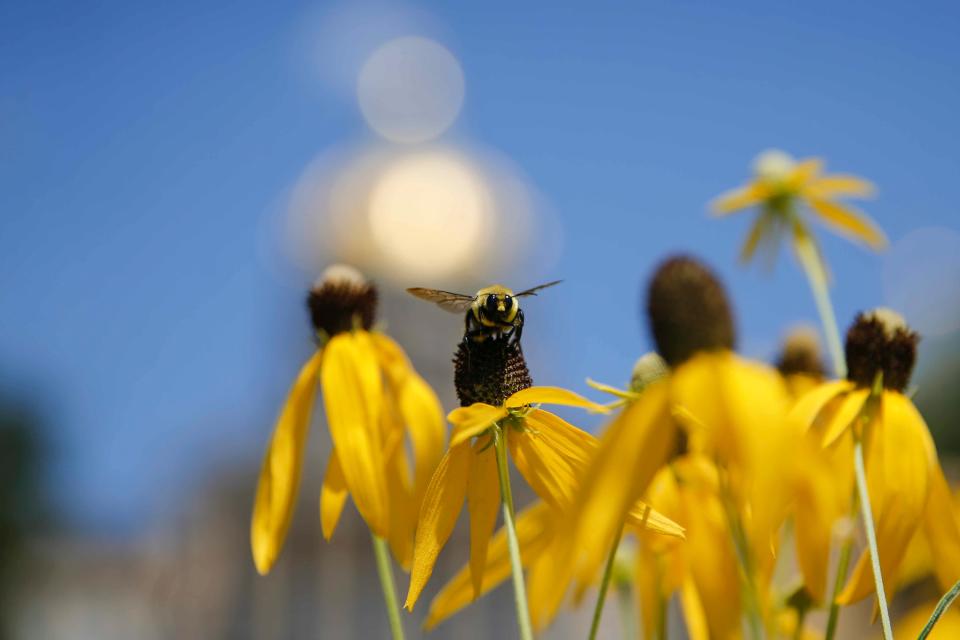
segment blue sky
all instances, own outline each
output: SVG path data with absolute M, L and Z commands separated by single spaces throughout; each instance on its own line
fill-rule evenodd
M 0 385 L 39 403 L 57 452 L 52 486 L 77 523 L 104 531 L 135 528 L 181 498 L 218 461 L 257 456 L 292 373 L 309 349 L 301 297 L 311 274 L 298 274 L 264 237 L 296 178 L 319 152 L 371 137 L 352 96 L 323 80 L 311 55 L 320 8 L 312 4 L 204 3 L 5 3 L 0 9 Z M 960 230 L 960 126 L 960 8 L 954 3 L 591 3 L 589 10 L 544 3 L 494 3 L 378 4 L 374 11 L 410 16 L 411 31 L 438 39 L 458 57 L 466 78 L 465 108 L 451 135 L 501 152 L 522 170 L 560 220 L 566 240 L 557 264 L 541 276 L 566 278 L 562 292 L 538 300 L 525 339 L 536 353 L 550 354 L 552 382 L 581 388 L 584 376 L 619 381 L 649 342 L 636 317 L 641 279 L 662 256 L 679 249 L 702 255 L 725 277 L 735 299 L 745 352 L 767 358 L 785 326 L 816 317 L 802 276 L 788 258 L 772 271 L 740 268 L 734 259 L 748 220 L 711 221 L 704 203 L 745 179 L 754 155 L 768 147 L 829 158 L 829 167 L 866 176 L 880 185 L 880 197 L 865 206 L 894 242 L 921 226 Z M 883 258 L 822 234 L 835 277 L 834 299 L 843 325 L 856 310 L 881 304 Z M 597 311 L 570 313 L 570 301 L 585 301 Z

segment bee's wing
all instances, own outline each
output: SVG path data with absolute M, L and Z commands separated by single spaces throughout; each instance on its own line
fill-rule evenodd
M 541 290 L 558 284 L 562 282 L 562 280 L 557 280 L 551 282 L 534 287 L 518 293 L 514 294 L 514 297 L 520 297 L 537 295 L 537 292 Z
M 441 290 L 422 288 L 408 288 L 407 291 L 411 294 L 419 298 L 436 304 L 444 310 L 454 313 L 461 313 L 467 310 L 475 302 L 475 297 Z

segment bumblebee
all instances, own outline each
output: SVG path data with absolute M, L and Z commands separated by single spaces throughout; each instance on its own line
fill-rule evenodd
M 557 280 L 516 293 L 501 285 L 493 285 L 481 289 L 473 296 L 434 289 L 418 288 L 408 288 L 408 292 L 417 297 L 434 303 L 443 309 L 453 313 L 465 313 L 464 342 L 481 342 L 491 338 L 503 338 L 514 344 L 519 343 L 524 323 L 524 317 L 518 299 L 524 297 L 536 295 L 541 290 L 558 284 L 562 281 Z

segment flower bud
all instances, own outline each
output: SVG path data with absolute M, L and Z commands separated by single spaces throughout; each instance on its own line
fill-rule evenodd
M 639 358 L 636 362 L 634 366 L 630 383 L 630 390 L 635 393 L 640 393 L 651 384 L 664 377 L 669 371 L 667 364 L 656 352 L 648 352 Z

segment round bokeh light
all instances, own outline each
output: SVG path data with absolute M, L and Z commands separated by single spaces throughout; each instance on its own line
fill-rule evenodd
M 368 124 L 375 132 L 391 141 L 402 143 L 419 143 L 436 138 L 451 126 L 460 112 L 464 97 L 464 78 L 461 66 L 448 49 L 433 41 L 422 37 L 408 36 L 392 40 L 381 46 L 372 53 L 360 71 L 357 87 L 359 106 Z

